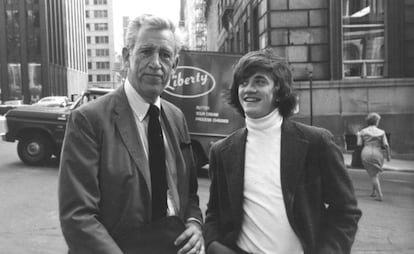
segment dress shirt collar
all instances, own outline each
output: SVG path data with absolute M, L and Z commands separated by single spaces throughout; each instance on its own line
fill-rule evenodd
M 149 108 L 149 103 L 144 100 L 134 88 L 130 83 L 128 79 L 127 80 L 126 78 L 124 87 L 128 102 L 133 111 L 137 116 L 140 121 L 143 121 L 146 115 Z M 160 109 L 161 107 L 160 97 L 158 96 L 154 104 L 156 106 Z

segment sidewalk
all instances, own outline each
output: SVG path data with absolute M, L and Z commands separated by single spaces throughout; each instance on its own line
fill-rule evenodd
M 409 172 L 413 172 L 414 174 L 414 161 L 408 160 L 391 159 L 391 161 L 389 162 L 385 160 L 384 165 L 383 167 L 385 171 L 394 171 Z M 351 168 L 352 154 L 347 153 L 343 153 L 344 157 L 345 165 L 349 168 Z

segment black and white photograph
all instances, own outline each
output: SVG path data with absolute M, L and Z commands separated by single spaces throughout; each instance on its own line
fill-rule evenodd
M 412 254 L 414 250 L 414 0 L 17 0 L 0 0 L 0 254 L 375 254 Z

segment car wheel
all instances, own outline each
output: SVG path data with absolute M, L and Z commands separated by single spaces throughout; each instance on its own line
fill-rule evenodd
M 17 146 L 19 158 L 26 164 L 35 166 L 38 165 L 42 165 L 46 163 L 50 159 L 52 151 L 52 145 L 49 139 L 43 135 L 37 135 L 31 136 L 26 136 L 19 140 L 18 147 Z

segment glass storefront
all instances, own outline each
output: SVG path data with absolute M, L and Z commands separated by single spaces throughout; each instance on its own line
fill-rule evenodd
M 22 92 L 21 65 L 21 56 L 20 52 L 21 48 L 20 37 L 20 20 L 19 1 L 6 1 L 5 6 L 6 12 L 6 16 L 7 52 L 8 74 L 8 86 L 9 94 L 7 100 L 15 100 L 22 99 L 23 95 Z
M 28 82 L 29 86 L 30 100 L 32 103 L 37 101 L 41 98 L 42 92 L 42 86 L 41 82 L 42 80 L 41 73 L 42 75 L 41 66 L 41 55 L 40 32 L 40 26 L 39 5 L 37 0 L 26 0 L 27 24 L 26 23 L 27 31 L 27 40 L 28 44 L 27 48 L 28 62 Z
M 8 0 L 4 3 L 6 20 L 7 67 L 8 73 L 8 84 L 2 84 L 7 86 L 7 94 L 4 100 L 22 100 L 26 96 L 30 98 L 27 101 L 31 103 L 36 101 L 41 97 L 42 91 L 41 51 L 40 34 L 40 27 L 39 4 L 39 0 L 25 0 L 24 10 L 21 10 L 20 1 L 12 1 Z M 26 41 L 25 48 L 22 48 L 21 40 L 22 36 Z M 20 15 L 25 14 L 24 20 Z M 21 24 L 23 19 L 26 24 Z M 20 68 L 28 68 L 24 71 Z M 22 31 L 27 33 L 22 35 Z M 24 78 L 22 75 L 28 75 Z M 24 58 L 22 55 L 24 52 Z

